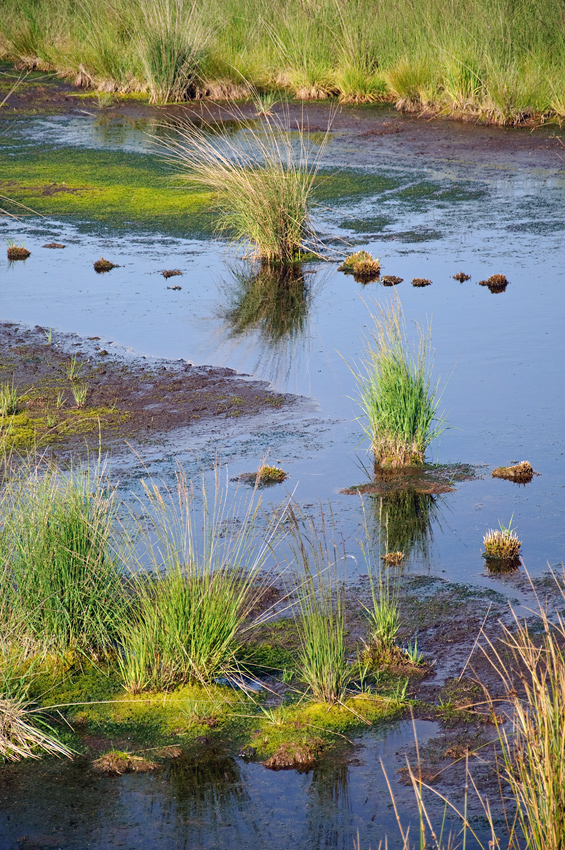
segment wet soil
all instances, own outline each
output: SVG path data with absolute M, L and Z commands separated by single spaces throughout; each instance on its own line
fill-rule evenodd
M 105 447 L 129 441 L 145 441 L 187 425 L 244 416 L 257 416 L 294 403 L 297 397 L 274 392 L 267 383 L 243 376 L 228 368 L 197 367 L 186 361 L 127 359 L 107 353 L 96 338 L 86 340 L 49 331 L 43 328 L 25 329 L 12 323 L 1 323 L 0 328 L 0 380 L 14 385 L 22 398 L 21 407 L 29 446 L 64 443 L 60 448 L 68 453 L 84 447 L 91 439 L 97 446 L 100 437 Z M 77 372 L 77 381 L 88 386 L 87 403 L 81 411 L 75 407 L 68 371 L 73 361 Z M 11 429 L 16 437 L 18 432 L 17 416 Z M 56 398 L 61 395 L 65 398 L 59 407 Z M 24 447 L 16 440 L 17 448 Z
M 424 116 L 425 120 L 412 115 L 402 114 L 389 105 L 337 105 L 332 121 L 332 133 L 361 144 L 369 163 L 375 150 L 393 147 L 395 154 L 418 155 L 479 164 L 546 167 L 561 169 L 565 168 L 565 144 L 562 131 L 554 126 L 543 126 L 535 128 L 492 128 L 454 116 L 454 120 Z M 232 117 L 229 104 L 210 101 L 198 101 L 163 107 L 150 106 L 143 97 L 115 96 L 111 105 L 103 105 L 96 93 L 91 94 L 49 74 L 41 74 L 36 82 L 32 76 L 9 97 L 3 108 L 3 113 L 45 113 L 82 115 L 117 114 L 133 118 L 142 116 L 175 117 L 212 120 Z M 302 124 L 311 132 L 327 132 L 329 114 L 328 101 L 321 103 L 299 101 L 275 107 L 274 111 L 286 110 L 291 120 Z M 237 105 L 244 115 L 256 118 L 256 106 L 250 102 Z

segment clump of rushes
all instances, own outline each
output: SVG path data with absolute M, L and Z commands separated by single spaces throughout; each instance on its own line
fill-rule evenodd
M 282 483 L 287 477 L 287 473 L 278 467 L 263 465 L 258 468 L 257 477 L 257 481 L 262 484 L 277 483 Z
M 4 382 L 0 386 L 0 417 L 16 415 L 18 413 L 19 407 L 19 395 L 13 383 Z
M 310 218 L 311 195 L 324 142 L 318 148 L 318 153 L 312 158 L 301 126 L 292 127 L 288 116 L 267 115 L 258 127 L 238 110 L 232 110 L 231 117 L 240 121 L 241 131 L 235 139 L 227 128 L 211 133 L 212 127 L 186 123 L 180 126 L 176 137 L 169 137 L 164 143 L 169 154 L 185 173 L 187 182 L 213 192 L 217 214 L 217 230 L 235 240 L 244 242 L 248 247 L 250 256 L 272 264 L 288 265 L 297 261 L 304 253 L 316 250 L 317 243 Z
M 162 103 L 187 100 L 194 95 L 200 67 L 205 57 L 210 34 L 203 21 L 197 5 L 193 0 L 138 0 L 135 16 L 134 39 L 148 87 L 150 103 Z
M 381 467 L 398 468 L 423 464 L 427 447 L 445 428 L 444 421 L 437 416 L 439 385 L 432 387 L 430 376 L 431 367 L 430 330 L 418 327 L 418 346 L 411 347 L 406 337 L 404 317 L 400 304 L 397 300 L 390 307 L 381 309 L 379 317 L 373 317 L 375 328 L 366 346 L 365 374 L 357 375 L 361 406 L 368 420 L 366 432 L 369 437 L 376 464 Z
M 430 285 L 431 285 L 431 280 L 427 279 L 419 278 L 414 278 L 412 281 L 412 285 L 415 287 L 424 287 Z
M 122 576 L 111 546 L 112 529 L 115 516 L 115 497 L 98 473 L 92 478 L 86 474 L 71 473 L 67 475 L 38 467 L 13 479 L 3 492 L 2 512 L 4 523 L 0 544 L 0 558 L 4 579 L 3 592 L 12 611 L 18 611 L 24 618 L 27 633 L 43 645 L 60 652 L 76 649 L 98 655 L 108 650 L 116 637 L 118 624 L 126 609 Z
M 521 542 L 518 538 L 516 532 L 511 526 L 512 519 L 508 527 L 504 527 L 500 522 L 499 524 L 500 528 L 495 530 L 491 529 L 485 535 L 483 539 L 483 544 L 485 548 L 483 556 L 487 561 L 491 560 L 503 562 L 510 564 L 519 564 L 521 546 Z
M 377 258 L 373 258 L 371 254 L 362 250 L 349 255 L 337 270 L 347 274 L 352 274 L 356 281 L 366 283 L 378 279 L 380 272 L 380 260 Z
M 210 682 L 219 676 L 229 676 L 235 670 L 238 640 L 261 592 L 257 577 L 272 546 L 276 525 L 268 529 L 259 542 L 256 532 L 259 503 L 250 501 L 233 534 L 229 530 L 236 513 L 227 512 L 227 490 L 222 494 L 218 481 L 213 505 L 209 504 L 205 490 L 203 514 L 195 510 L 195 495 L 186 481 L 179 476 L 176 492 L 162 491 L 155 485 L 145 484 L 142 507 L 148 518 L 134 531 L 129 558 L 134 567 L 132 578 L 136 601 L 133 617 L 122 629 L 119 661 L 120 671 L 126 688 L 134 694 L 148 689 L 163 690 L 186 681 Z M 202 546 L 197 550 L 195 536 L 204 527 Z
M 458 281 L 459 282 L 464 282 L 471 279 L 469 275 L 463 272 L 460 272 L 453 275 L 453 279 Z
M 371 606 L 363 605 L 368 619 L 368 637 L 365 643 L 365 657 L 375 666 L 391 661 L 396 647 L 396 640 L 400 627 L 400 622 L 397 593 L 395 586 L 391 583 L 388 571 L 386 567 L 375 576 L 375 571 L 370 567 L 368 571 L 371 593 Z
M 353 670 L 347 659 L 347 652 L 345 640 L 345 605 L 343 585 L 337 574 L 338 552 L 330 552 L 329 546 L 318 537 L 312 527 L 300 541 L 297 522 L 295 532 L 302 569 L 297 588 L 299 615 L 297 625 L 301 648 L 299 656 L 298 675 L 316 700 L 332 705 L 342 702 L 353 675 Z
M 24 244 L 20 245 L 22 246 L 11 243 L 9 243 L 7 251 L 7 256 L 9 260 L 24 260 L 29 257 L 31 252 L 25 248 Z
M 101 257 L 101 259 L 94 262 L 94 270 L 98 273 L 103 273 L 108 272 L 117 266 L 110 261 L 106 260 L 105 258 Z

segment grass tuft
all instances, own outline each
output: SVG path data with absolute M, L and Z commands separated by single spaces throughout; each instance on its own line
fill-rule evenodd
M 212 130 L 211 126 L 186 123 L 181 126 L 177 136 L 168 138 L 165 144 L 169 154 L 185 173 L 187 181 L 214 193 L 217 216 L 217 230 L 247 244 L 250 255 L 267 263 L 285 265 L 294 263 L 306 252 L 310 252 L 317 245 L 310 219 L 311 196 L 323 143 L 314 157 L 310 154 L 305 135 L 300 126 L 293 127 L 285 115 L 266 115 L 259 127 L 235 109 L 232 117 L 238 120 L 245 135 L 245 142 L 233 140 L 228 129 Z
M 400 467 L 423 464 L 426 450 L 433 439 L 441 434 L 445 427 L 443 420 L 436 415 L 439 400 L 438 385 L 434 388 L 430 386 L 431 357 L 429 328 L 425 331 L 418 327 L 418 347 L 413 349 L 407 341 L 403 312 L 397 300 L 387 309 L 382 309 L 378 318 L 373 317 L 375 328 L 366 346 L 365 375 L 356 375 L 360 391 L 361 406 L 368 420 L 366 431 L 371 440 L 371 446 L 377 465 L 383 467 Z

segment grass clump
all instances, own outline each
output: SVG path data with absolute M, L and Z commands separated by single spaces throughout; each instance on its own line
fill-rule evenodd
M 356 281 L 366 283 L 378 279 L 380 272 L 380 260 L 377 258 L 373 258 L 371 254 L 362 250 L 348 256 L 338 268 L 338 270 L 346 274 L 351 274 Z
M 354 671 L 348 662 L 345 635 L 346 626 L 344 589 L 335 569 L 340 557 L 334 544 L 332 553 L 330 544 L 319 537 L 311 525 L 307 533 L 299 531 L 298 519 L 294 518 L 295 522 L 293 531 L 297 545 L 297 556 L 303 566 L 296 591 L 298 598 L 298 612 L 297 625 L 300 643 L 298 670 L 298 675 L 315 700 L 332 705 L 343 702 Z
M 122 652 L 119 658 L 120 672 L 126 688 L 135 694 L 144 690 L 165 690 L 181 682 L 212 682 L 216 677 L 232 675 L 237 667 L 236 656 L 240 634 L 257 603 L 261 591 L 257 579 L 272 541 L 270 530 L 258 544 L 255 531 L 259 506 L 250 503 L 235 532 L 230 533 L 230 526 L 236 519 L 226 514 L 226 497 L 217 490 L 213 505 L 209 506 L 205 491 L 203 515 L 196 513 L 193 493 L 184 479 L 179 477 L 176 493 L 160 491 L 156 485 L 145 485 L 143 508 L 150 516 L 135 535 L 135 547 L 130 550 L 130 558 L 142 568 L 134 579 L 137 601 L 135 613 L 121 633 Z M 200 552 L 195 545 L 196 531 L 204 524 L 204 539 Z
M 516 532 L 511 526 L 511 520 L 509 526 L 505 527 L 499 522 L 500 529 L 490 529 L 485 535 L 483 539 L 483 544 L 485 548 L 483 556 L 487 561 L 492 560 L 518 564 L 520 558 L 521 542 L 518 538 Z
M 285 471 L 277 467 L 265 465 L 263 465 L 258 468 L 257 477 L 258 483 L 264 484 L 273 483 L 281 483 L 288 477 Z
M 30 256 L 31 252 L 22 244 L 21 246 L 13 244 L 9 244 L 7 251 L 7 256 L 9 261 L 20 260 L 25 260 Z
M 71 751 L 59 741 L 48 727 L 42 729 L 37 726 L 37 713 L 20 699 L 6 698 L 5 694 L 0 694 L 0 758 L 6 761 L 18 761 L 25 758 L 39 758 L 41 754 L 71 757 Z
M 186 123 L 180 127 L 178 135 L 166 142 L 168 151 L 186 174 L 186 181 L 214 193 L 218 231 L 246 244 L 251 256 L 271 264 L 289 265 L 299 260 L 303 253 L 312 251 L 316 241 L 310 218 L 311 195 L 323 144 L 315 157 L 311 157 L 303 132 L 298 125 L 295 129 L 284 116 L 266 116 L 259 127 L 236 110 L 232 116 L 238 120 L 245 135 L 245 141 L 235 142 L 227 129 L 211 132 L 211 127 Z
M 431 369 L 430 328 L 425 331 L 418 327 L 418 347 L 412 348 L 408 343 L 401 304 L 397 301 L 387 309 L 382 309 L 378 318 L 373 317 L 375 328 L 366 346 L 365 374 L 356 376 L 360 390 L 361 406 L 368 420 L 366 431 L 371 440 L 371 447 L 377 466 L 395 468 L 423 464 L 426 450 L 433 439 L 441 434 L 445 426 L 443 420 L 437 417 L 438 385 L 431 387 L 430 373 Z
M 3 524 L 0 540 L 0 557 L 3 568 L 3 592 L 9 603 L 2 611 L 8 617 L 10 609 L 24 619 L 26 631 L 44 646 L 62 652 L 72 649 L 98 654 L 109 649 L 117 634 L 117 626 L 125 611 L 123 583 L 118 564 L 111 542 L 115 510 L 115 496 L 99 475 L 93 476 L 72 472 L 66 476 L 57 471 L 39 467 L 34 470 L 26 470 L 7 485 L 2 498 Z
M 5 382 L 0 385 L 0 417 L 12 416 L 17 414 L 19 411 L 19 406 L 20 398 L 17 390 L 12 383 Z

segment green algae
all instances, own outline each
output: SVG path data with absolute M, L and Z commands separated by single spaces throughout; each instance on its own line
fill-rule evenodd
M 86 219 L 108 225 L 118 231 L 129 231 L 134 228 L 159 230 L 177 234 L 196 233 L 211 234 L 210 193 L 180 185 L 179 178 L 156 156 L 101 150 L 33 145 L 16 151 L 4 158 L 0 186 L 1 193 L 41 214 L 57 218 Z
M 0 418 L 0 437 L 5 448 L 19 450 L 38 449 L 48 444 L 62 443 L 70 437 L 98 433 L 101 428 L 116 430 L 131 418 L 131 414 L 114 408 L 102 406 L 89 408 L 65 410 L 50 409 L 48 403 L 40 409 L 26 410 L 12 416 Z

